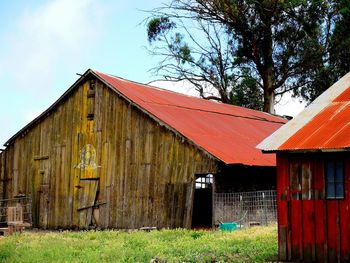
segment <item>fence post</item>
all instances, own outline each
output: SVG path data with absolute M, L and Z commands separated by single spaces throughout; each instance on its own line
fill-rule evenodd
M 243 199 L 241 194 L 240 197 L 240 205 L 239 220 L 240 220 L 239 225 L 241 229 L 242 226 L 242 213 L 243 215 L 242 210 L 242 203 Z
M 266 205 L 265 198 L 265 194 L 263 191 L 262 195 L 263 199 L 263 206 L 265 221 L 265 225 L 267 225 L 267 216 Z

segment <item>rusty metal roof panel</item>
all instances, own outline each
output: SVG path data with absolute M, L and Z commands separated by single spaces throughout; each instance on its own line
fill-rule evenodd
M 344 149 L 350 147 L 350 73 L 348 73 L 320 96 L 308 107 L 299 115 L 278 130 L 257 146 L 261 149 L 267 151 L 305 150 L 315 150 Z
M 110 84 L 116 89 L 128 97 L 136 100 L 141 103 L 149 103 L 167 105 L 172 105 L 180 107 L 186 107 L 199 110 L 209 111 L 226 114 L 236 115 L 242 117 L 261 119 L 263 120 L 279 122 L 284 121 L 282 118 L 263 112 L 226 104 L 206 100 L 199 98 L 186 95 L 175 92 L 146 85 L 126 80 L 99 72 L 95 71 L 95 73 Z
M 209 101 L 133 82 L 95 71 L 95 74 L 107 84 L 121 94 L 156 118 L 172 128 L 197 145 L 212 155 L 228 164 L 232 164 L 236 163 L 248 165 L 271 166 L 275 166 L 275 159 L 274 155 L 263 155 L 255 146 L 263 139 L 280 127 L 286 120 L 266 113 L 235 106 L 219 103 Z
M 347 138 L 343 136 L 339 136 L 344 128 L 350 121 L 350 108 L 348 105 L 341 103 L 336 103 L 328 106 L 316 116 L 301 129 L 298 131 L 283 144 L 279 148 L 279 150 L 298 149 L 312 149 L 335 148 L 343 147 L 346 145 L 350 145 L 350 136 Z

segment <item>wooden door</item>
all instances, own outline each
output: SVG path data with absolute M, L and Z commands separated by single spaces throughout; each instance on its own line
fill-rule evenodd
M 87 228 L 93 225 L 98 225 L 99 210 L 97 201 L 99 190 L 99 185 L 100 181 L 99 174 L 99 167 L 100 167 L 97 163 L 97 157 L 95 147 L 91 144 L 87 144 L 79 151 L 80 157 L 79 163 L 76 168 L 80 169 L 80 173 L 79 182 L 75 187 L 77 188 L 77 193 L 75 201 L 75 205 L 77 214 L 77 220 L 76 222 L 80 228 Z M 88 141 L 92 141 L 93 134 L 92 131 L 89 135 Z M 89 126 L 88 130 L 91 131 L 93 124 L 89 122 Z
M 82 228 L 87 228 L 93 224 L 97 224 L 97 219 L 94 219 L 93 216 L 94 209 L 96 204 L 98 191 L 99 187 L 99 180 L 97 179 L 89 180 L 91 179 L 81 179 L 79 185 L 78 203 L 77 210 L 79 214 L 79 226 Z M 96 213 L 95 211 L 95 215 L 96 217 Z
M 49 207 L 50 203 L 49 193 L 50 187 L 49 185 L 50 177 L 49 159 L 50 158 L 46 157 L 39 160 L 40 164 L 39 165 L 39 172 L 38 170 L 39 176 L 40 185 L 39 188 L 39 197 L 38 218 L 38 223 L 39 227 L 46 229 L 48 226 Z
M 49 186 L 47 185 L 42 185 L 40 186 L 39 195 L 39 223 L 39 227 L 45 229 L 48 227 L 48 223 L 49 203 Z

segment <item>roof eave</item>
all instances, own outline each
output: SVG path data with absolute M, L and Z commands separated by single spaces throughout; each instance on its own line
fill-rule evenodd
M 263 153 L 303 153 L 329 153 L 336 152 L 334 153 L 343 152 L 350 152 L 350 147 L 346 147 L 342 148 L 319 148 L 301 149 L 291 149 L 275 150 L 269 151 L 271 150 L 262 150 Z

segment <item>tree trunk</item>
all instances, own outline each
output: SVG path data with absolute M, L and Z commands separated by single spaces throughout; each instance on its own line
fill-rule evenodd
M 275 114 L 274 106 L 275 100 L 274 92 L 270 90 L 265 90 L 264 93 L 264 100 L 263 111 L 266 112 L 273 114 Z
M 273 53 L 273 49 L 272 18 L 272 13 L 266 12 L 266 10 L 272 10 L 269 5 L 270 1 L 261 1 L 258 8 L 263 25 L 263 29 L 264 33 L 260 43 L 261 47 L 260 51 L 260 55 L 263 61 L 260 72 L 262 77 L 263 82 L 264 96 L 264 100 L 263 111 L 268 113 L 275 114 L 274 106 L 275 102 L 274 86 L 275 82 L 274 67 Z
M 275 114 L 274 106 L 275 102 L 274 90 L 273 85 L 274 83 L 273 78 L 273 74 L 272 69 L 268 69 L 263 75 L 262 77 L 263 81 L 264 93 L 264 100 L 263 111 L 266 112 L 273 114 Z

